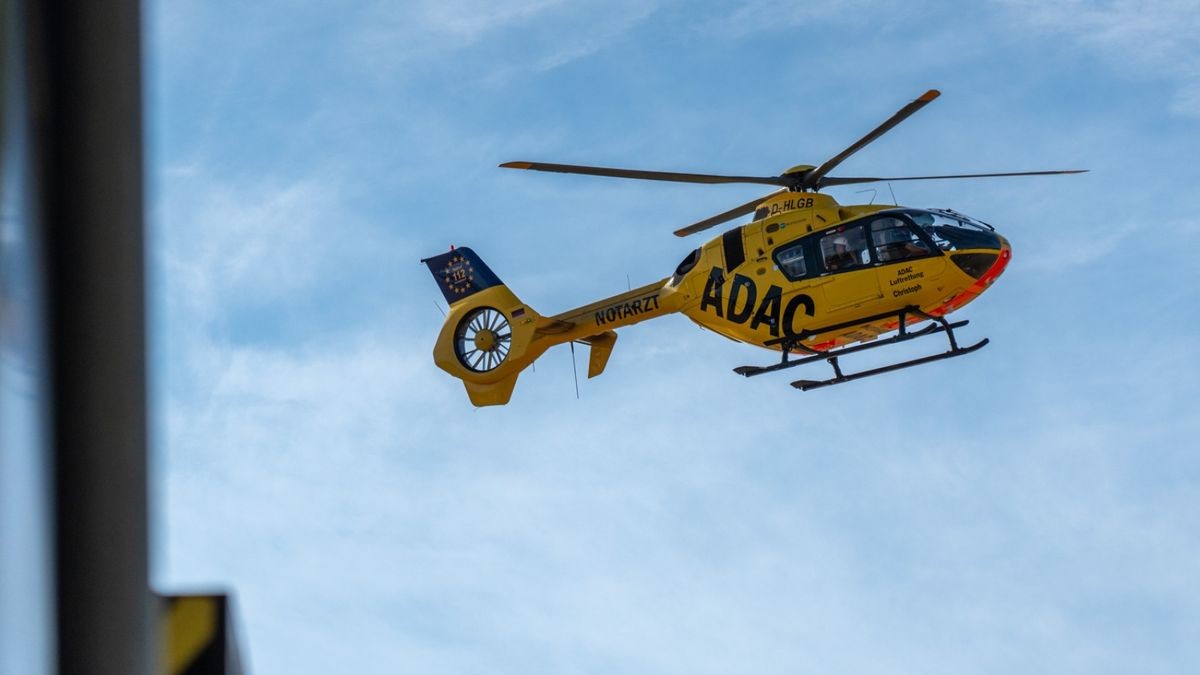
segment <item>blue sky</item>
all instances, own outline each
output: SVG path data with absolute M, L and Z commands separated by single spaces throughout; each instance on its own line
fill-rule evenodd
M 233 588 L 254 671 L 299 673 L 1182 672 L 1200 663 L 1200 496 L 1197 269 L 1192 250 L 1200 225 L 1191 196 L 1200 177 L 1200 6 L 1193 2 L 829 2 L 820 4 L 667 2 L 223 2 L 175 0 L 147 4 L 147 74 L 156 512 L 153 576 L 165 589 Z M 944 96 L 838 169 L 849 176 L 1088 168 L 1084 176 L 895 184 L 900 204 L 952 208 L 991 222 L 1014 243 L 1014 260 L 998 284 L 964 311 L 966 338 L 990 337 L 993 344 L 971 356 L 830 389 L 800 394 L 783 377 L 738 378 L 730 368 L 772 358 L 672 316 L 623 330 L 606 373 L 574 390 L 569 350 L 556 347 L 523 375 L 508 407 L 473 410 L 460 384 L 431 363 L 442 297 L 418 258 L 470 244 L 524 301 L 551 314 L 666 276 L 703 235 L 680 241 L 670 231 L 763 193 L 758 187 L 669 185 L 498 170 L 499 162 L 521 159 L 684 171 L 765 174 L 827 159 L 929 87 Z M 845 204 L 873 198 L 840 187 L 829 192 Z

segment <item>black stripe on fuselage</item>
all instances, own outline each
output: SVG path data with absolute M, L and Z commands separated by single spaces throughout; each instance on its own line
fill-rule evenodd
M 726 232 L 722 236 L 722 247 L 727 270 L 731 272 L 741 265 L 745 260 L 745 255 L 743 241 L 742 227 L 738 226 Z

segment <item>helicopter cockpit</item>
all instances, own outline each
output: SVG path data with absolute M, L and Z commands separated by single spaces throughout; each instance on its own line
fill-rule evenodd
M 899 212 L 907 216 L 927 234 L 942 251 L 952 251 L 964 249 L 1002 249 L 1001 240 L 990 225 L 955 211 L 939 209 L 905 209 Z
M 1003 240 L 990 225 L 960 213 L 946 209 L 905 209 L 899 212 L 914 224 L 961 269 L 976 278 L 980 278 L 993 264 L 999 256 L 998 252 L 1003 248 Z M 998 251 L 996 253 L 984 252 L 979 249 Z

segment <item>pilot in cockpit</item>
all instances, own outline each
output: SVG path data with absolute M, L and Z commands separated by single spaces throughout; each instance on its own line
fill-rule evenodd
M 933 228 L 935 221 L 934 216 L 929 213 L 916 212 L 909 214 L 911 218 L 922 231 L 933 237 Z
M 879 228 L 875 235 L 878 246 L 877 253 L 881 262 L 895 261 L 928 254 L 929 250 L 922 241 L 915 239 L 903 222 L 893 218 L 878 220 L 873 224 L 873 228 Z
M 858 264 L 858 260 L 854 254 L 849 250 L 848 239 L 844 236 L 838 236 L 833 241 L 833 253 L 827 256 L 825 262 L 826 269 L 831 270 L 835 270 L 846 269 Z

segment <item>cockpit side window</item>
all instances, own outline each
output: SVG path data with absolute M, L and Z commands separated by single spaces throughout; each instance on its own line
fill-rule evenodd
M 874 219 L 869 225 L 877 262 L 884 263 L 905 260 L 930 255 L 932 251 L 927 243 L 919 237 L 906 221 L 898 217 L 890 215 Z
M 774 257 L 779 268 L 789 279 L 794 280 L 807 276 L 807 269 L 804 242 L 797 242 L 790 245 L 780 247 L 775 253 Z
M 699 260 L 701 255 L 701 249 L 697 248 L 689 253 L 679 264 L 675 270 L 675 274 L 681 276 L 692 270 Z
M 669 283 L 672 287 L 677 286 L 684 276 L 693 269 L 701 258 L 701 249 L 697 248 L 688 254 L 678 265 Z
M 820 238 L 820 250 L 822 263 L 826 272 L 832 272 L 855 268 L 868 264 L 871 261 L 863 226 L 856 226 L 847 228 L 841 228 Z

